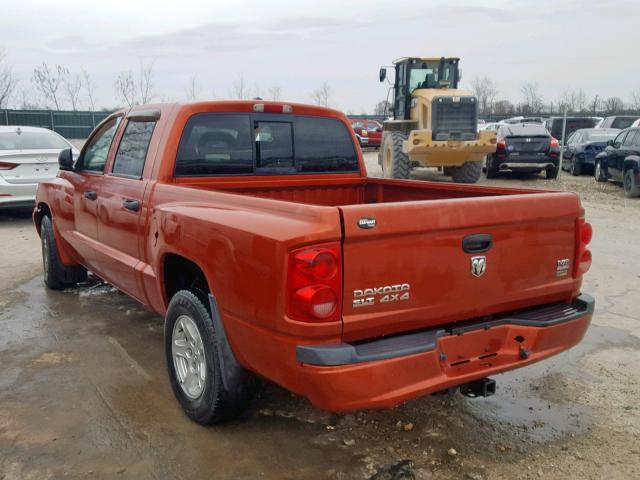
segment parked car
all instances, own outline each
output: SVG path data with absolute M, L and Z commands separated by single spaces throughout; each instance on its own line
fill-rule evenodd
M 640 127 L 640 118 L 639 118 L 632 123 L 629 128 L 631 128 Z
M 622 182 L 625 196 L 630 197 L 640 197 L 640 128 L 632 128 L 620 132 L 613 140 L 609 140 L 606 148 L 596 156 L 594 174 L 596 181 L 601 182 L 611 180 Z
M 607 146 L 607 142 L 615 137 L 621 130 L 612 128 L 595 128 L 591 129 L 578 129 L 569 136 L 564 152 L 561 166 L 563 170 L 569 170 L 573 176 L 579 176 L 585 169 L 589 169 L 592 173 L 595 163 L 595 157 L 599 153 Z
M 414 397 L 459 386 L 469 396 L 490 396 L 496 385 L 488 376 L 531 364 L 574 346 L 585 336 L 594 308 L 594 299 L 580 292 L 583 274 L 589 269 L 591 229 L 577 194 L 368 177 L 350 122 L 340 112 L 316 106 L 257 101 L 227 101 L 138 106 L 112 114 L 94 130 L 74 163 L 70 149 L 60 153 L 60 176 L 39 185 L 34 220 L 42 245 L 45 284 L 59 290 L 85 277 L 88 269 L 164 317 L 165 350 L 172 391 L 188 416 L 201 424 L 219 422 L 240 412 L 249 394 L 247 382 L 254 373 L 307 398 L 320 409 L 339 411 L 393 406 Z
M 486 123 L 478 128 L 479 132 L 480 130 L 484 130 L 497 131 L 502 125 L 502 124 L 498 122 L 493 122 L 489 123 Z
M 383 129 L 382 124 L 374 120 L 360 119 L 351 119 L 352 128 L 353 128 L 359 141 L 361 146 L 365 146 L 380 147 L 382 136 L 382 131 Z
M 497 149 L 494 154 L 487 156 L 486 165 L 486 178 L 495 178 L 500 172 L 512 172 L 539 173 L 544 170 L 548 179 L 557 178 L 559 162 L 559 144 L 541 124 L 503 124 L 499 129 L 497 135 Z
M 71 143 L 55 132 L 44 128 L 16 126 L 0 126 L 0 208 L 8 208 L 29 206 L 33 205 L 37 186 L 39 182 L 56 177 L 58 170 L 58 155 L 61 150 L 68 148 L 74 148 Z
M 616 115 L 607 117 L 606 116 L 598 128 L 610 128 L 623 129 L 630 128 L 634 122 L 640 118 L 640 116 L 636 115 Z
M 566 117 L 565 138 L 565 142 L 573 132 L 579 129 L 590 128 L 594 128 L 599 121 L 594 117 Z M 559 141 L 562 141 L 563 125 L 563 117 L 551 117 L 545 120 L 544 125 L 551 135 Z

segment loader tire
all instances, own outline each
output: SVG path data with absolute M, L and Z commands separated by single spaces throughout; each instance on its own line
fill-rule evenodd
M 469 161 L 458 167 L 451 167 L 451 175 L 454 182 L 459 183 L 476 183 L 479 179 L 481 175 L 482 171 L 482 162 L 476 161 Z
M 405 179 L 409 178 L 411 170 L 411 163 L 407 154 L 402 151 L 403 142 L 408 138 L 405 133 L 396 131 L 392 132 L 388 132 L 385 136 L 383 144 L 381 148 L 383 174 L 384 178 Z

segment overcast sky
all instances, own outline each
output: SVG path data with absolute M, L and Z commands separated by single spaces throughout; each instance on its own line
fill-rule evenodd
M 364 1 L 326 0 L 310 2 L 281 0 L 243 1 L 224 0 L 164 2 L 153 0 L 94 2 L 83 0 L 32 1 L 22 0 L 3 7 L 0 19 L 0 47 L 4 47 L 20 81 L 19 89 L 30 89 L 33 68 L 41 62 L 66 65 L 71 71 L 88 70 L 96 81 L 98 105 L 111 107 L 121 103 L 114 91 L 114 79 L 122 70 L 137 69 L 140 59 L 154 64 L 154 82 L 158 100 L 183 100 L 190 76 L 196 75 L 202 98 L 229 98 L 233 83 L 241 74 L 251 89 L 259 88 L 264 96 L 270 86 L 279 85 L 285 100 L 311 102 L 310 92 L 326 81 L 332 86 L 331 105 L 354 113 L 371 112 L 376 102 L 386 97 L 388 87 L 378 82 L 378 67 L 402 56 L 460 56 L 464 84 L 469 85 L 474 76 L 490 76 L 497 84 L 501 98 L 521 101 L 520 87 L 524 81 L 537 81 L 546 102 L 556 101 L 564 89 L 582 87 L 588 95 L 618 96 L 627 101 L 632 90 L 640 90 L 640 61 L 637 51 L 640 40 L 640 1 L 593 2 L 588 0 L 488 1 Z

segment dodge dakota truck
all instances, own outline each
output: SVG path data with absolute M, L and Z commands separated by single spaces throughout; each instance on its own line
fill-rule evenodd
M 583 338 L 591 319 L 595 300 L 581 292 L 582 275 L 591 267 L 590 243 L 592 232 L 577 194 L 368 177 L 355 135 L 343 113 L 315 106 L 257 101 L 219 101 L 138 106 L 112 114 L 93 131 L 76 160 L 69 149 L 60 152 L 58 177 L 40 184 L 33 218 L 41 239 L 45 285 L 60 290 L 84 279 L 90 271 L 164 317 L 165 352 L 172 391 L 188 416 L 203 425 L 223 421 L 241 412 L 250 396 L 252 378 L 265 378 L 309 399 L 318 408 L 334 411 L 388 407 L 418 396 L 458 388 L 468 396 L 492 395 L 496 384 L 489 376 L 531 364 L 572 347 Z

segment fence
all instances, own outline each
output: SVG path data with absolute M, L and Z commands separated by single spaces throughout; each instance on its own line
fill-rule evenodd
M 32 110 L 13 110 L 5 109 L 0 111 L 0 125 L 30 126 L 47 128 L 55 131 L 67 139 L 85 139 L 95 127 L 98 124 L 112 112 L 70 111 Z

